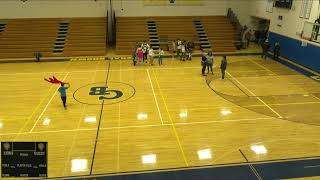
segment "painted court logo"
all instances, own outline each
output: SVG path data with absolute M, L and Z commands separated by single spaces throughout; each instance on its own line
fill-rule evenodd
M 93 105 L 101 105 L 102 101 L 105 104 L 114 104 L 126 101 L 134 96 L 135 92 L 135 88 L 129 84 L 120 82 L 109 82 L 107 87 L 103 82 L 99 83 L 95 83 L 86 85 L 76 90 L 73 95 L 74 99 L 80 103 L 84 104 Z
M 92 87 L 89 93 L 90 96 L 99 96 L 100 101 L 101 100 L 106 99 L 115 99 L 119 98 L 123 96 L 123 92 L 119 90 L 107 90 L 107 87 L 103 86 L 105 87 Z M 110 94 L 115 94 L 113 95 Z

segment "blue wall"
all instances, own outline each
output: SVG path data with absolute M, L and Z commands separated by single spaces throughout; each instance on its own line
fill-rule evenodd
M 281 35 L 271 32 L 269 32 L 269 40 L 271 47 L 272 51 L 273 50 L 275 42 L 279 42 L 281 46 L 280 55 L 296 63 L 318 72 L 320 72 L 320 44 L 319 46 L 311 45 L 313 44 L 308 44 L 308 46 L 304 47 L 301 46 L 301 41 Z

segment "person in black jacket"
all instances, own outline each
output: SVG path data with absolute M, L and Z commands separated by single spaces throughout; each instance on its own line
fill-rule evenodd
M 202 75 L 205 76 L 205 72 L 207 65 L 207 59 L 206 54 L 203 53 L 201 61 L 202 69 Z
M 225 76 L 225 72 L 227 68 L 227 61 L 226 56 L 223 56 L 220 67 L 221 71 L 222 78 L 223 80 Z

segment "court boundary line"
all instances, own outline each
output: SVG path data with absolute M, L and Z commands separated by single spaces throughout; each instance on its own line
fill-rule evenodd
M 308 123 L 299 122 L 295 121 L 291 121 L 287 119 L 283 118 L 279 118 L 274 116 L 262 113 L 248 108 L 244 106 L 242 106 L 233 102 L 219 94 L 227 95 L 226 94 L 220 93 L 220 92 L 213 89 L 214 88 L 210 86 L 210 82 L 212 82 L 211 80 L 208 84 L 208 82 L 206 83 L 209 89 L 211 89 L 214 93 L 219 95 L 222 98 L 231 103 L 232 103 L 237 106 L 245 109 L 256 113 L 259 114 L 264 115 L 269 117 L 278 119 L 293 123 L 308 125 L 315 126 L 320 126 L 320 125 Z M 254 96 L 249 96 L 252 97 L 256 97 Z M 262 96 L 257 96 L 260 97 Z M 300 93 L 299 95 L 301 95 Z
M 277 118 L 282 118 L 280 119 L 284 118 L 277 112 L 267 104 L 260 98 L 257 96 L 244 85 L 234 77 L 228 72 L 226 71 L 227 74 L 242 86 L 251 94 L 261 102 L 267 107 L 275 114 L 279 117 Z
M 320 98 L 316 96 L 312 93 L 311 94 L 312 96 L 320 101 Z
M 164 123 L 162 118 L 162 114 L 161 114 L 157 99 L 156 95 L 155 94 L 154 87 L 152 83 L 151 77 L 149 71 L 149 69 L 147 69 L 147 72 L 148 76 L 152 91 L 156 105 L 158 112 L 161 122 L 162 126 Z
M 56 94 L 57 94 L 58 90 L 60 87 L 58 87 L 55 91 L 54 93 L 47 104 L 46 105 L 45 107 L 37 119 L 30 131 L 31 132 L 32 132 L 38 123 L 39 119 L 40 120 L 44 113 L 47 109 L 51 103 Z M 69 71 L 65 76 L 62 81 L 65 81 L 69 74 Z
M 320 104 L 320 102 L 303 102 L 299 103 L 283 103 L 269 104 L 271 106 L 278 106 L 293 105 L 299 105 L 314 104 Z M 241 106 L 244 107 L 254 107 L 265 106 L 263 105 L 250 105 L 246 106 Z
M 51 95 L 49 94 L 48 95 L 44 98 L 42 99 L 40 103 L 35 107 L 37 108 L 34 108 L 31 114 L 32 115 L 29 115 L 27 120 L 22 127 L 22 128 L 19 129 L 19 132 L 21 132 L 27 125 L 32 118 L 33 115 L 34 117 L 34 114 L 39 108 L 45 99 Z M 69 68 L 69 67 L 71 64 L 71 62 L 68 62 L 66 66 L 65 64 L 64 70 L 60 73 L 63 74 L 67 73 L 66 74 L 66 75 L 65 79 L 66 78 L 68 74 L 69 73 L 65 71 Z M 48 93 L 50 93 L 51 89 L 55 86 L 52 84 L 48 91 Z M 18 135 L 13 139 L 15 140 L 18 136 Z
M 171 116 L 169 111 L 168 108 L 167 104 L 164 97 L 158 80 L 155 73 L 153 72 L 155 71 L 152 71 L 155 77 L 156 81 L 156 83 L 160 92 L 160 95 L 162 99 L 167 113 L 173 129 L 173 131 L 176 137 L 176 139 L 182 155 L 182 157 L 187 167 L 188 166 L 189 166 L 187 159 L 185 155 L 185 151 L 184 153 L 181 142 L 176 129 Z
M 278 76 L 279 76 L 279 75 L 269 69 L 261 64 L 257 62 L 256 61 L 249 58 L 249 61 L 264 69 L 267 71 L 271 72 L 273 75 Z
M 251 97 L 243 90 L 234 82 L 229 78 L 226 78 L 235 86 L 244 94 L 248 97 Z
M 249 121 L 266 120 L 272 120 L 277 118 L 275 117 L 263 117 L 259 118 L 255 118 L 249 119 L 250 118 L 243 119 L 239 119 L 221 120 L 208 121 L 190 122 L 183 122 L 173 123 L 176 125 L 187 125 L 202 124 L 221 123 L 228 123 L 245 121 Z M 0 134 L 0 136 L 13 135 L 33 134 L 55 133 L 64 132 L 84 131 L 92 131 L 97 129 L 95 128 L 88 128 L 86 129 L 68 129 L 64 130 L 48 131 L 36 131 L 30 132 L 14 133 Z M 102 128 L 99 129 L 103 130 L 108 130 L 121 129 L 138 128 L 153 127 L 168 126 L 172 126 L 172 124 L 170 123 L 164 123 L 163 125 L 157 124 L 147 125 L 127 126 L 118 127 Z
M 68 153 L 67 160 L 65 163 L 65 167 L 63 173 L 66 174 L 67 169 L 67 165 L 69 162 L 71 157 L 70 156 L 72 151 L 74 147 L 76 138 L 78 137 L 79 131 L 75 131 L 75 134 L 72 139 L 73 139 L 71 146 Z M 89 105 L 82 104 L 83 108 L 83 110 L 79 119 L 78 125 L 77 126 L 77 130 L 81 128 L 80 127 L 82 121 L 82 117 L 83 117 L 88 106 Z M 97 74 L 97 72 L 95 71 L 91 81 L 92 83 L 95 79 Z M 98 67 L 99 66 L 101 61 L 99 61 L 96 65 L 96 71 Z
M 147 67 L 139 69 L 129 68 L 121 69 L 121 71 L 140 71 L 144 71 L 148 69 L 157 70 L 171 70 L 188 69 L 197 69 L 200 67 L 196 66 L 191 66 L 189 67 L 164 67 L 154 68 Z M 21 73 L 0 73 L 0 77 L 2 74 L 3 76 L 12 75 L 26 75 L 31 74 L 29 75 L 36 74 L 46 74 L 55 73 L 59 73 L 63 74 L 68 72 L 58 71 L 51 71 L 53 72 L 47 71 L 49 72 L 39 72 Z M 80 73 L 97 72 L 103 72 L 107 70 L 84 70 L 82 71 L 67 71 L 70 73 Z M 235 72 L 254 72 L 267 71 L 265 70 L 250 70 L 246 71 L 232 71 Z M 109 71 L 120 71 L 119 69 L 112 69 Z
M 303 168 L 316 168 L 320 167 L 320 165 L 316 165 L 312 166 L 306 166 Z
M 90 172 L 90 176 L 92 175 L 94 163 L 96 151 L 97 146 L 99 138 L 100 132 L 101 122 L 103 114 L 104 106 L 105 97 L 104 99 L 103 97 L 101 104 L 100 115 L 97 128 L 96 132 L 96 136 L 94 145 L 93 150 L 91 161 Z M 111 60 L 109 60 L 108 68 L 106 74 L 105 87 L 108 87 L 108 83 L 110 71 L 109 72 L 111 64 Z M 103 96 L 104 98 L 106 94 L 104 94 Z
M 152 173 L 171 172 L 180 171 L 191 170 L 204 169 L 213 168 L 228 167 L 244 165 L 249 165 L 249 164 L 253 165 L 257 165 L 271 163 L 277 163 L 292 162 L 296 161 L 313 160 L 320 160 L 320 156 L 305 156 L 307 157 L 287 158 L 283 158 L 275 159 L 260 161 L 239 162 L 229 163 L 213 164 L 209 165 L 197 166 L 182 167 L 172 168 L 167 168 L 150 170 L 130 171 L 125 172 L 113 173 L 105 173 L 95 174 L 92 176 L 80 176 L 82 175 L 76 176 L 55 177 L 50 177 L 46 179 L 62 179 L 69 178 L 67 179 L 73 178 L 71 179 L 79 178 L 83 178 L 104 177 L 108 177 L 119 176 L 128 175 L 143 174 Z
M 117 131 L 118 132 L 117 139 L 117 172 L 119 172 L 120 168 L 120 129 L 118 128 Z M 121 103 L 119 103 L 118 119 L 118 126 L 119 128 L 121 125 Z M 120 66 L 119 77 L 121 83 L 122 79 L 122 74 L 121 72 L 122 66 L 121 62 L 123 61 L 120 61 Z
M 260 175 L 255 168 L 255 167 L 250 164 L 248 164 L 248 165 L 251 170 L 257 178 L 259 180 L 263 180 Z M 241 150 L 240 148 L 239 151 L 243 157 L 246 161 L 248 163 L 249 163 L 249 161 L 245 155 Z

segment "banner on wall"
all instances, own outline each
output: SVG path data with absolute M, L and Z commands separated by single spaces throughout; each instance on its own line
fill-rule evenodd
M 203 0 L 144 0 L 144 5 L 147 6 L 199 6 L 203 5 Z

